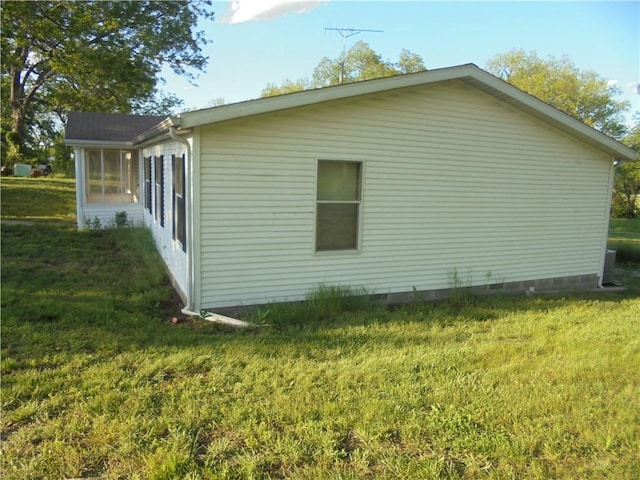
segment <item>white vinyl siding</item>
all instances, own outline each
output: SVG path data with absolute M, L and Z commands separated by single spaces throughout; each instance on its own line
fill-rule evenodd
M 200 206 L 202 307 L 220 307 L 299 299 L 320 282 L 364 287 L 377 294 L 451 287 L 454 272 L 473 285 L 600 273 L 607 214 L 611 158 L 459 81 L 365 96 L 201 127 Z M 362 194 L 360 254 L 351 256 L 329 251 L 314 255 L 317 158 L 366 159 Z
M 188 298 L 192 291 L 190 282 L 189 261 L 187 253 L 186 236 L 181 234 L 182 238 L 177 238 L 175 230 L 176 214 L 174 189 L 175 189 L 174 157 L 182 160 L 184 153 L 184 146 L 174 141 L 165 142 L 145 147 L 142 151 L 144 162 L 143 172 L 145 189 L 145 202 L 149 205 L 144 210 L 144 222 L 151 232 L 160 254 L 167 265 L 173 280 L 183 297 Z M 186 219 L 182 208 L 179 220 L 182 224 L 180 228 L 186 230 Z M 182 197 L 187 191 L 184 187 L 181 191 Z

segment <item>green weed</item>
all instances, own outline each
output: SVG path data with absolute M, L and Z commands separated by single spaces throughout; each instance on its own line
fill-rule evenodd
M 284 328 L 289 327 L 306 327 L 334 322 L 340 319 L 345 313 L 358 311 L 363 312 L 376 307 L 375 300 L 365 289 L 346 286 L 328 285 L 322 284 L 308 293 L 304 301 L 283 303 L 274 303 L 260 308 L 252 312 L 247 319 L 251 322 L 260 325 L 270 324 Z
M 468 269 L 466 273 L 466 278 L 459 273 L 457 268 L 453 268 L 449 274 L 449 290 L 450 288 L 449 302 L 457 308 L 464 308 L 473 304 L 475 300 L 471 288 L 473 283 L 473 277 L 471 269 Z

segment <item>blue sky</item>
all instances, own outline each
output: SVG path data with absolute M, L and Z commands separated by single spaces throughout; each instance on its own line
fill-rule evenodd
M 206 72 L 196 79 L 197 87 L 167 72 L 163 75 L 168 81 L 162 88 L 184 100 L 186 109 L 203 108 L 219 97 L 230 103 L 259 97 L 262 89 L 269 83 L 281 84 L 285 79 L 293 80 L 311 76 L 314 68 L 323 56 L 336 58 L 341 54 L 343 38 L 336 32 L 324 29 L 340 27 L 380 30 L 384 33 L 362 33 L 347 39 L 347 49 L 359 40 L 365 41 L 385 59 L 396 61 L 403 47 L 421 56 L 428 69 L 471 63 L 484 68 L 491 57 L 517 48 L 536 52 L 542 57 L 567 55 L 579 69 L 592 70 L 618 86 L 624 93 L 620 98 L 632 102 L 632 112 L 640 110 L 640 96 L 637 91 L 640 74 L 640 1 L 567 1 L 511 2 L 459 1 L 437 2 L 433 1 L 253 0 L 213 2 L 217 20 L 199 25 L 211 42 L 203 51 L 210 60 Z

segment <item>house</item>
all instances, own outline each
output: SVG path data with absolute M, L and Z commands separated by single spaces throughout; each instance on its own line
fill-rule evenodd
M 320 283 L 362 287 L 395 303 L 416 294 L 426 299 L 443 297 L 452 287 L 469 286 L 480 292 L 596 288 L 602 283 L 615 161 L 635 160 L 635 151 L 470 64 L 308 91 L 189 112 L 166 118 L 127 118 L 78 113 L 70 113 L 65 142 L 75 147 L 79 227 L 95 215 L 108 220 L 121 210 L 150 229 L 187 308 L 195 311 L 300 299 Z

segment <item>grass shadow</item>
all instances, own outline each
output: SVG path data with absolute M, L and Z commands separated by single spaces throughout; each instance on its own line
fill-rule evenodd
M 228 330 L 218 326 L 193 323 L 177 327 L 171 323 L 171 317 L 178 314 L 181 306 L 148 231 L 134 228 L 91 231 L 79 231 L 68 225 L 44 222 L 32 225 L 22 224 L 2 225 L 2 347 L 5 355 L 22 354 L 45 356 L 53 351 L 80 352 L 136 350 L 159 345 L 191 345 L 202 337 L 202 333 L 224 333 Z

